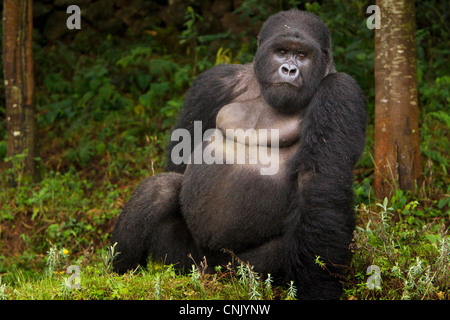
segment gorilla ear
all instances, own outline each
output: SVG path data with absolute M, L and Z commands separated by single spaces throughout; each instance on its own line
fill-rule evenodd
M 334 64 L 332 50 L 330 49 L 325 48 L 323 49 L 322 49 L 324 56 L 325 63 L 327 67 L 326 70 L 325 76 L 331 73 L 335 73 L 336 72 Z
M 327 64 L 331 62 L 332 62 L 332 53 L 330 49 L 325 48 L 323 49 L 322 50 L 322 51 L 324 55 L 325 59 L 327 63 Z

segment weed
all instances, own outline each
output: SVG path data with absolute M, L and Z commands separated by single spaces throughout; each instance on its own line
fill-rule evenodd
M 287 292 L 287 299 L 290 300 L 295 300 L 297 294 L 297 290 L 294 284 L 294 281 L 290 281 L 289 286 Z
M 0 300 L 7 300 L 8 298 L 8 293 L 7 295 L 8 287 L 7 289 L 6 284 L 2 283 L 2 279 L 0 276 Z
M 444 220 L 435 220 L 429 224 L 422 224 L 418 230 L 410 230 L 411 225 L 417 222 L 405 218 L 415 213 L 420 203 L 412 201 L 401 206 L 396 205 L 388 206 L 388 200 L 384 199 L 383 203 L 376 203 L 375 207 L 378 211 L 373 211 L 365 206 L 359 206 L 359 214 L 370 217 L 365 228 L 358 226 L 356 230 L 352 249 L 355 253 L 352 263 L 352 269 L 356 270 L 350 277 L 353 282 L 353 289 L 346 289 L 347 296 L 363 298 L 387 296 L 391 299 L 430 299 L 444 296 L 450 292 L 450 271 L 447 228 Z M 380 290 L 372 290 L 366 286 L 367 277 L 363 271 L 369 266 L 375 266 L 379 269 L 382 282 Z M 399 216 L 399 221 L 392 220 L 394 206 Z
M 119 252 L 115 251 L 117 243 L 116 241 L 112 246 L 107 246 L 106 249 L 103 248 L 100 255 L 101 257 L 102 267 L 102 271 L 105 273 L 111 273 L 113 269 L 113 265 L 114 259 L 121 253 Z
M 69 250 L 65 249 L 66 248 L 58 249 L 53 243 L 47 252 L 46 258 L 47 272 L 50 277 L 59 269 L 63 267 L 67 266 Z

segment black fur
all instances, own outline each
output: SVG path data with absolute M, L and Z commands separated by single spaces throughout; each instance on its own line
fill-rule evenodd
M 117 222 L 112 239 L 120 253 L 114 264 L 115 270 L 122 272 L 146 264 L 147 256 L 188 268 L 194 262 L 187 257 L 189 253 L 198 262 L 205 256 L 209 266 L 226 263 L 232 258 L 220 249 L 230 249 L 239 258 L 255 266 L 256 271 L 271 274 L 286 283 L 294 280 L 300 299 L 322 299 L 339 298 L 342 292 L 342 281 L 351 256 L 349 248 L 354 227 L 353 192 L 353 168 L 365 147 L 366 103 L 361 89 L 349 75 L 335 72 L 331 55 L 331 42 L 328 29 L 315 15 L 295 10 L 274 15 L 264 24 L 259 39 L 259 48 L 253 65 L 222 65 L 214 67 L 199 76 L 189 91 L 176 128 L 186 128 L 193 134 L 193 121 L 202 121 L 203 130 L 216 127 L 216 117 L 221 107 L 230 103 L 244 92 L 260 91 L 270 105 L 286 113 L 303 110 L 298 150 L 289 160 L 287 170 L 274 180 L 241 171 L 237 175 L 233 165 L 211 166 L 191 165 L 186 172 L 186 165 L 175 165 L 170 159 L 170 152 L 175 143 L 169 147 L 167 171 L 177 172 L 158 175 L 147 179 L 142 183 L 125 207 Z M 268 77 L 273 68 L 269 60 L 274 43 L 284 38 L 303 39 L 312 50 L 312 65 L 304 70 L 301 89 L 272 88 Z M 252 85 L 256 77 L 260 88 Z M 323 267 L 316 263 L 317 259 L 324 263 Z

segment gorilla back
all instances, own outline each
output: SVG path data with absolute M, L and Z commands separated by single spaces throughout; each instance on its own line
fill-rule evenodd
M 254 63 L 246 65 L 220 65 L 209 69 L 197 78 L 188 93 L 174 133 L 187 132 L 192 137 L 199 133 L 202 139 L 190 138 L 192 157 L 177 154 L 179 141 L 174 139 L 169 147 L 167 173 L 146 179 L 128 202 L 117 222 L 112 238 L 120 253 L 114 264 L 115 270 L 122 272 L 146 263 L 148 257 L 188 268 L 193 262 L 188 255 L 199 261 L 205 256 L 210 267 L 229 262 L 233 258 L 222 249 L 233 252 L 239 259 L 250 263 L 257 272 L 270 273 L 285 283 L 294 280 L 299 298 L 308 299 L 340 298 L 342 283 L 351 256 L 349 248 L 354 227 L 353 194 L 353 168 L 365 147 L 366 103 L 361 89 L 349 75 L 336 72 L 333 65 L 330 33 L 324 23 L 313 14 L 292 9 L 270 17 L 264 24 L 260 34 Z M 207 157 L 198 162 L 194 156 L 199 153 Z M 318 255 L 326 267 L 315 264 Z

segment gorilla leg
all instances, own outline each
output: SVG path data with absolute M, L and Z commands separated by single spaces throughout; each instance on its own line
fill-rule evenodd
M 261 273 L 266 274 L 270 273 L 272 277 L 276 278 L 280 277 L 284 271 L 286 258 L 285 255 L 285 250 L 283 247 L 283 237 L 279 236 L 281 237 L 276 237 L 270 240 L 258 247 L 237 254 L 238 258 L 245 262 L 249 262 L 254 268 L 257 273 Z
M 135 268 L 139 265 L 145 266 L 149 255 L 155 260 L 160 260 L 167 264 L 176 263 L 181 267 L 188 266 L 193 262 L 188 256 L 189 252 L 194 257 L 198 256 L 198 250 L 181 214 L 179 202 L 179 196 L 183 175 L 174 173 L 165 173 L 148 178 L 141 183 L 126 205 L 116 223 L 112 236 L 112 243 L 117 242 L 116 250 L 120 253 L 114 260 L 114 267 L 115 271 L 122 273 Z

